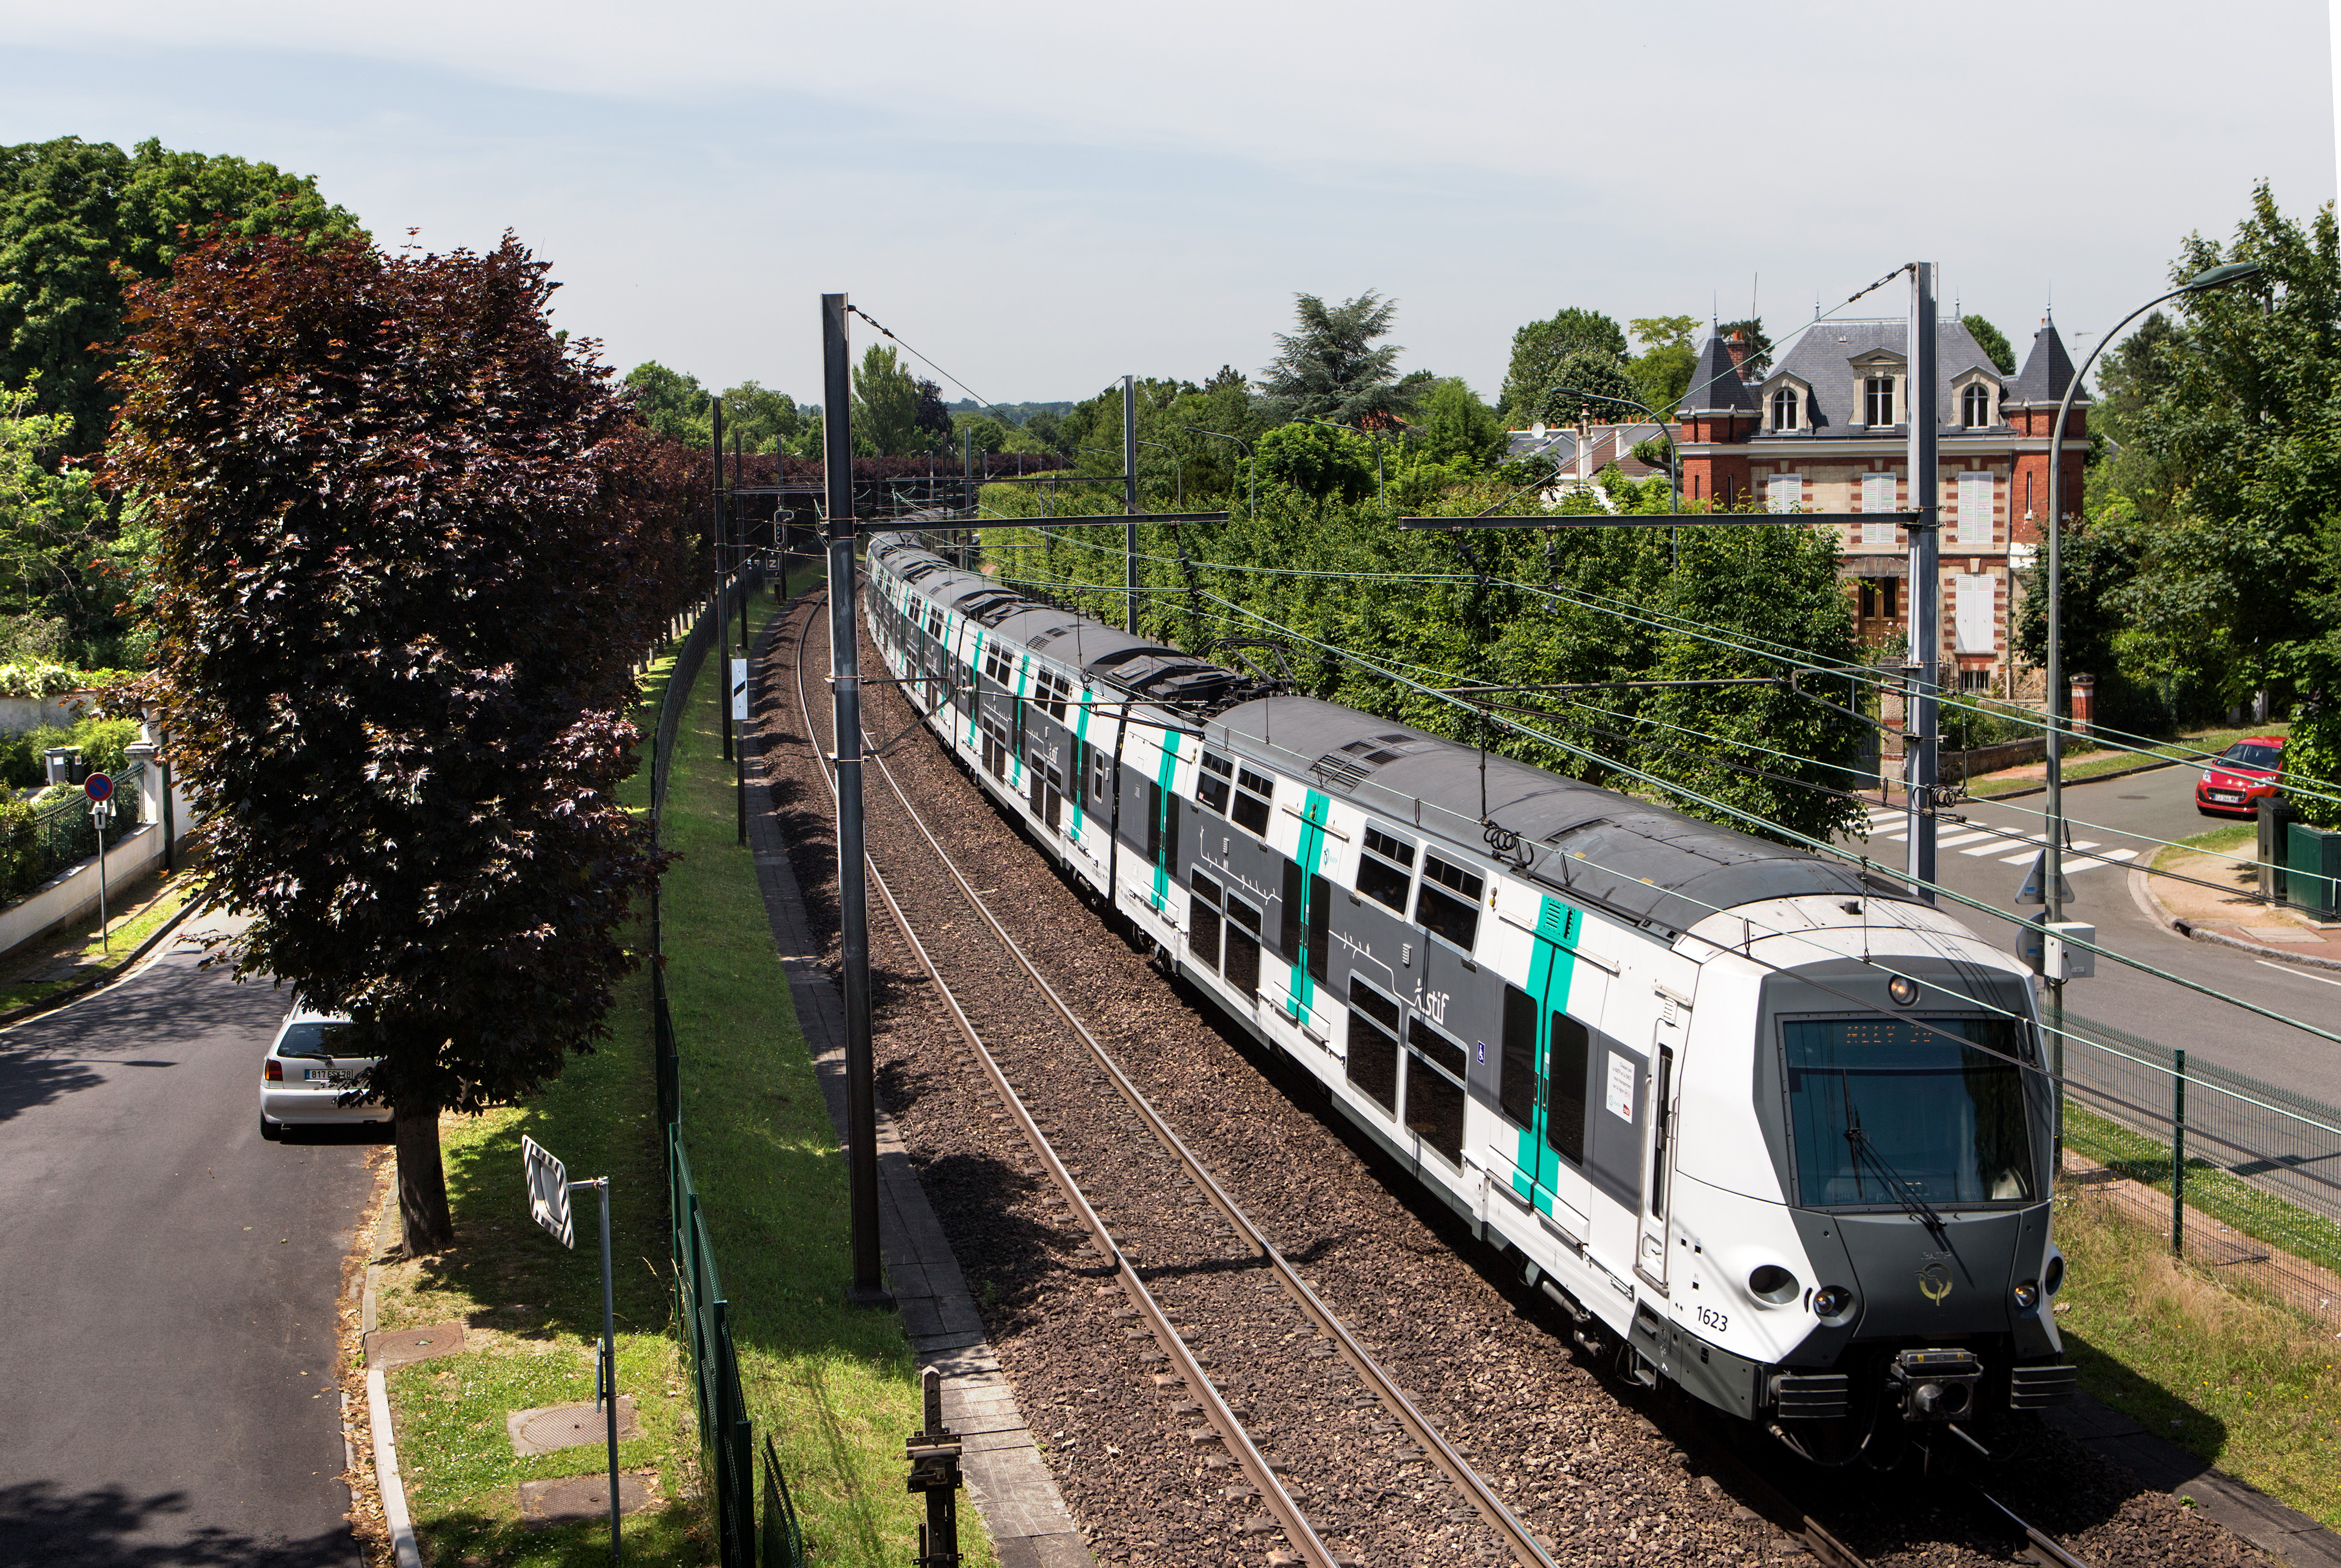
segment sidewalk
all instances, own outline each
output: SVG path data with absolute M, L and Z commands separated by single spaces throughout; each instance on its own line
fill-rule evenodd
M 2234 947 L 2270 958 L 2341 971 L 2341 922 L 2319 922 L 2299 910 L 2273 908 L 2258 901 L 2253 862 L 2232 854 L 2165 850 L 2157 868 L 2197 879 L 2184 882 L 2175 877 L 2147 878 L 2141 872 L 2132 875 L 2132 890 L 2157 922 L 2191 938 Z

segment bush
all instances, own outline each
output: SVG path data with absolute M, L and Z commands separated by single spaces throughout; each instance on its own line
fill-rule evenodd
M 0 896 L 14 898 L 25 891 L 35 870 L 37 809 L 33 802 L 15 798 L 0 799 Z
M 95 770 L 117 774 L 127 765 L 124 749 L 139 738 L 139 722 L 134 719 L 82 719 L 70 729 L 44 725 L 15 736 L 0 736 L 0 782 L 21 790 L 45 782 L 45 752 L 55 746 L 78 747 L 85 765 Z

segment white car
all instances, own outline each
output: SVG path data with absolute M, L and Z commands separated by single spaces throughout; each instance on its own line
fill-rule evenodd
M 284 1020 L 264 1059 L 261 1089 L 261 1130 L 264 1139 L 277 1140 L 287 1127 L 389 1124 L 391 1109 L 374 1099 L 346 1106 L 339 1103 L 361 1073 L 374 1066 L 378 1057 L 364 1053 L 364 1029 L 344 1016 L 297 1007 Z

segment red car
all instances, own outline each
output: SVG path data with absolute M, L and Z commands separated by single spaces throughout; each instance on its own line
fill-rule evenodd
M 2283 737 L 2265 736 L 2245 739 L 2230 746 L 2205 770 L 2194 792 L 2198 811 L 2204 815 L 2255 817 L 2259 799 L 2274 794 L 2282 768 Z

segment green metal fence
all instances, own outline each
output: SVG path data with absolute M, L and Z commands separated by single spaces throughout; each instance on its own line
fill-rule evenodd
M 2341 1110 L 2120 1027 L 2067 1014 L 2065 1050 L 2067 1146 L 2124 1185 L 2125 1206 L 2164 1228 L 2174 1250 L 2229 1277 L 2245 1280 L 2306 1315 L 2341 1329 Z
M 54 877 L 97 853 L 99 833 L 91 817 L 91 802 L 78 793 L 39 809 L 31 820 L 0 826 L 0 904 L 27 897 Z M 115 776 L 115 809 L 104 837 L 108 850 L 141 825 L 142 787 L 145 763 L 131 760 Z
M 674 1027 L 662 964 L 662 913 L 655 889 L 652 904 L 652 978 L 655 1077 L 669 1188 L 670 1255 L 677 1289 L 677 1313 L 692 1372 L 702 1444 L 702 1466 L 717 1529 L 719 1563 L 725 1568 L 804 1568 L 804 1541 L 774 1447 L 767 1435 L 763 1457 L 764 1517 L 758 1532 L 754 1434 L 744 1399 L 737 1352 L 715 1253 L 686 1149 L 681 1116 L 682 1044 Z M 652 739 L 651 820 L 653 846 L 658 840 L 675 748 L 692 685 L 719 633 L 712 601 L 695 618 L 679 647 Z M 761 573 L 750 573 L 742 581 L 749 591 L 761 584 Z

